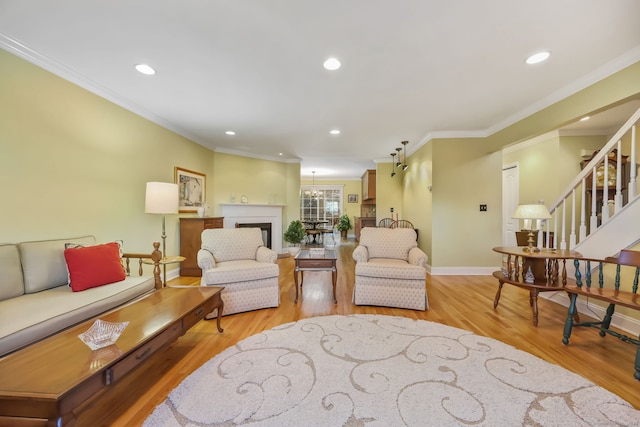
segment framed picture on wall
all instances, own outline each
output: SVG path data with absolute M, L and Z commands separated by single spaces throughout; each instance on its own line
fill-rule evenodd
M 348 203 L 357 203 L 358 201 L 358 195 L 356 194 L 348 194 Z
M 203 207 L 205 203 L 206 189 L 206 175 L 201 173 L 179 167 L 175 167 L 174 174 L 175 183 L 179 185 L 179 213 L 185 213 L 196 212 L 198 207 Z

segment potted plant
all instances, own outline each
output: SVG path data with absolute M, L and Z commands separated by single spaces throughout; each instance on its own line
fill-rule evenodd
M 287 229 L 284 234 L 284 240 L 292 245 L 288 247 L 289 254 L 293 256 L 299 252 L 300 248 L 296 246 L 302 242 L 306 236 L 306 232 L 302 223 L 300 220 L 293 220 L 289 225 Z
M 347 231 L 352 228 L 352 227 L 349 216 L 347 214 L 343 214 L 339 219 L 339 223 L 338 223 L 337 227 L 341 234 L 342 239 L 347 237 Z

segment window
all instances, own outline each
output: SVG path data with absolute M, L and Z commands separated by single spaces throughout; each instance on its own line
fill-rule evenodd
M 305 185 L 301 186 L 300 199 L 300 216 L 303 222 L 306 220 L 315 220 L 328 221 L 329 224 L 335 224 L 340 216 L 342 209 L 343 191 L 343 187 L 334 185 L 316 186 Z M 312 194 L 315 187 L 316 194 Z

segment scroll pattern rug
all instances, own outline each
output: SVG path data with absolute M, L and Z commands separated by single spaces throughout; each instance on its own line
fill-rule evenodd
M 217 355 L 187 377 L 145 421 L 145 426 L 377 426 L 583 426 L 640 425 L 640 412 L 617 396 L 564 369 L 493 339 L 479 336 L 467 331 L 432 322 L 382 315 L 319 316 L 283 325 L 248 338 Z

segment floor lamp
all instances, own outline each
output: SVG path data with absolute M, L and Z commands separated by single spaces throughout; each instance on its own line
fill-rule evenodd
M 532 253 L 533 252 L 540 252 L 540 249 L 534 245 L 533 221 L 545 219 L 550 219 L 551 215 L 545 205 L 541 204 L 522 204 L 517 207 L 512 216 L 512 218 L 525 220 L 523 230 L 528 230 L 528 246 L 523 249 L 524 251 Z M 527 226 L 527 220 L 529 223 Z
M 147 182 L 146 186 L 145 205 L 145 213 L 158 214 L 162 214 L 162 252 L 163 260 L 166 259 L 166 242 L 165 219 L 166 214 L 178 214 L 179 194 L 178 184 L 159 182 Z

